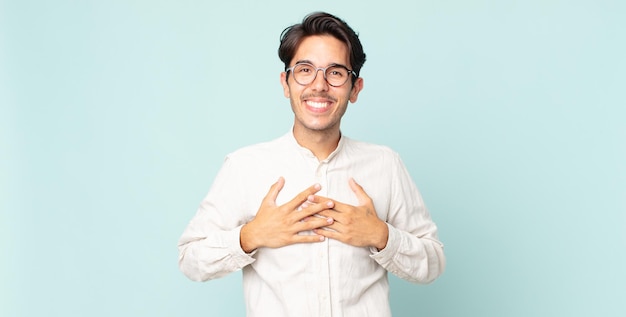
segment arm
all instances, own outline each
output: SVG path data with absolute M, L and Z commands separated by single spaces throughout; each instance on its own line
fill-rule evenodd
M 238 168 L 233 168 L 228 160 L 215 181 L 211 190 L 202 203 L 197 213 L 188 226 L 179 242 L 179 265 L 182 272 L 192 280 L 203 281 L 220 277 L 242 268 L 255 261 L 253 257 L 256 249 L 262 247 L 276 248 L 295 243 L 310 243 L 323 241 L 323 236 L 304 236 L 297 233 L 331 224 L 332 220 L 315 218 L 309 221 L 302 220 L 328 207 L 324 203 L 308 205 L 305 209 L 300 207 L 308 197 L 320 190 L 320 185 L 315 185 L 307 188 L 286 204 L 277 207 L 276 199 L 284 184 L 282 177 L 273 185 L 261 203 L 259 210 L 253 216 L 246 213 L 246 204 L 240 203 L 250 198 L 246 194 L 244 178 L 237 175 Z
M 392 193 L 389 213 L 386 222 L 389 229 L 388 245 L 382 250 L 372 256 L 379 264 L 395 275 L 410 282 L 421 283 L 430 283 L 442 274 L 445 268 L 445 256 L 443 250 L 443 245 L 438 239 L 436 225 L 432 220 L 420 194 L 400 158 L 396 154 L 395 165 L 392 175 Z
M 248 221 L 250 216 L 245 212 L 245 205 L 238 196 L 242 191 L 234 191 L 240 184 L 241 179 L 236 170 L 232 165 L 232 161 L 227 158 L 216 177 L 211 189 L 198 208 L 197 212 L 184 231 L 178 243 L 179 257 L 178 261 L 180 270 L 190 279 L 196 281 L 204 281 L 221 277 L 227 274 L 240 269 L 255 261 L 251 254 L 246 254 L 241 248 L 239 242 L 239 233 L 242 225 Z
M 350 180 L 350 186 L 358 199 L 358 207 L 334 201 L 334 208 L 320 213 L 321 215 L 334 219 L 334 223 L 326 227 L 334 230 L 316 230 L 315 233 L 358 247 L 370 247 L 372 251 L 372 258 L 386 269 L 399 277 L 412 282 L 421 283 L 430 283 L 443 272 L 445 265 L 445 257 L 443 253 L 443 245 L 437 240 L 437 229 L 426 208 L 418 191 L 400 160 L 396 155 L 396 163 L 392 175 L 391 193 L 388 216 L 385 221 L 378 218 L 372 200 L 361 186 Z

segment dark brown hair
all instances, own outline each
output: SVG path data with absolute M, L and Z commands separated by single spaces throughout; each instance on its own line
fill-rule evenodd
M 354 31 L 347 23 L 335 16 L 324 12 L 315 12 L 306 16 L 301 23 L 287 27 L 281 34 L 278 52 L 279 57 L 285 66 L 285 70 L 290 67 L 291 60 L 292 60 L 298 47 L 304 38 L 315 35 L 330 35 L 346 44 L 350 53 L 350 64 L 357 76 L 353 79 L 353 83 L 359 75 L 360 70 L 365 62 L 366 58 L 362 45 L 357 35 Z

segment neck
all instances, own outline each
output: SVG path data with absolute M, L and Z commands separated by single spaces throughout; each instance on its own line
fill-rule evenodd
M 316 156 L 319 161 L 321 161 L 325 159 L 337 148 L 341 134 L 339 128 L 321 131 L 312 131 L 296 125 L 293 129 L 294 136 L 299 145 L 308 149 Z

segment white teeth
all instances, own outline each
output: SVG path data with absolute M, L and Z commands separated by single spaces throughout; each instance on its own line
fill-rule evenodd
M 323 102 L 319 102 L 307 101 L 307 104 L 312 107 L 315 108 L 325 108 L 329 105 L 327 103 Z

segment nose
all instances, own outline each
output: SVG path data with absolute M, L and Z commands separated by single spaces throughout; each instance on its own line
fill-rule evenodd
M 329 86 L 327 81 L 325 77 L 325 70 L 320 68 L 316 70 L 316 76 L 311 84 L 311 88 L 316 91 L 327 91 Z M 320 75 L 319 71 L 323 72 Z

